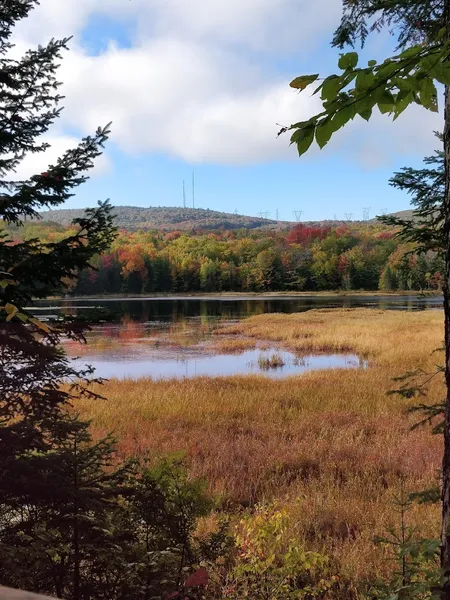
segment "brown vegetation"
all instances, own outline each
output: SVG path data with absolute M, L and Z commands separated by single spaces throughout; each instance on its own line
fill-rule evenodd
M 440 437 L 432 436 L 428 429 L 409 430 L 414 418 L 405 416 L 406 401 L 385 395 L 393 386 L 392 378 L 419 367 L 430 370 L 442 357 L 433 351 L 442 344 L 442 311 L 408 313 L 355 309 L 351 310 L 319 310 L 293 315 L 266 315 L 254 317 L 222 331 L 228 337 L 234 335 L 250 340 L 276 342 L 299 353 L 354 352 L 369 359 L 369 369 L 319 371 L 275 381 L 259 376 L 162 381 L 109 381 L 104 392 L 109 400 L 104 402 L 80 402 L 77 408 L 91 419 L 98 434 L 114 429 L 122 454 L 152 454 L 185 449 L 191 474 L 204 476 L 224 507 L 228 509 L 274 499 L 294 516 L 295 534 L 312 548 L 326 547 L 329 554 L 339 562 L 342 575 L 358 581 L 391 568 L 381 557 L 383 551 L 373 543 L 374 534 L 382 534 L 387 525 L 395 525 L 397 517 L 392 508 L 392 498 L 403 486 L 407 491 L 420 490 L 434 484 L 442 453 Z M 437 534 L 437 508 L 420 505 L 413 510 L 409 518 L 425 536 Z M 435 380 L 430 383 L 429 400 L 437 400 L 443 392 L 442 382 Z

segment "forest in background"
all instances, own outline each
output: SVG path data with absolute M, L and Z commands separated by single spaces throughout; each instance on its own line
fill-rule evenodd
M 120 230 L 109 252 L 93 259 L 91 268 L 83 270 L 78 280 L 73 282 L 71 292 L 75 295 L 128 293 L 225 292 L 309 291 L 334 290 L 440 290 L 443 270 L 442 258 L 432 252 L 416 255 L 413 244 L 401 241 L 396 235 L 396 228 L 377 222 L 334 225 L 320 224 L 316 225 L 304 224 L 277 229 L 261 228 L 249 230 L 244 228 L 227 230 L 205 231 Z M 50 243 L 57 242 L 71 234 L 71 226 L 42 221 L 25 223 L 23 228 L 9 228 L 9 234 L 15 243 L 36 238 Z

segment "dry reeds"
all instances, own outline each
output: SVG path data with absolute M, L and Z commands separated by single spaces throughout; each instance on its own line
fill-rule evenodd
M 326 547 L 329 554 L 339 562 L 343 575 L 359 581 L 392 568 L 381 560 L 382 550 L 373 543 L 374 535 L 383 533 L 387 525 L 396 525 L 391 502 L 401 485 L 408 491 L 424 489 L 434 483 L 442 452 L 441 439 L 425 429 L 411 430 L 412 418 L 405 415 L 406 401 L 385 394 L 393 387 L 392 378 L 417 368 L 432 369 L 441 356 L 432 352 L 440 346 L 443 335 L 443 315 L 440 310 L 412 313 L 364 309 L 347 310 L 316 310 L 294 315 L 262 315 L 225 329 L 221 333 L 246 340 L 276 342 L 299 353 L 350 352 L 369 358 L 369 368 L 311 372 L 277 381 L 259 376 L 160 381 L 110 381 L 101 392 L 109 398 L 104 402 L 80 401 L 77 408 L 92 421 L 98 435 L 113 430 L 118 438 L 120 451 L 125 455 L 163 453 L 185 449 L 190 472 L 195 476 L 204 476 L 224 507 L 248 506 L 258 501 L 275 498 L 295 516 L 295 534 L 313 548 Z M 424 535 L 436 535 L 438 519 L 437 507 L 419 506 L 409 516 Z M 440 399 L 444 384 L 437 379 L 430 384 L 428 401 Z

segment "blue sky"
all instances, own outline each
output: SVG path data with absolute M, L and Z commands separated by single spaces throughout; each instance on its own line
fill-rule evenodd
M 362 217 L 363 207 L 369 207 L 372 215 L 408 208 L 410 199 L 387 184 L 392 172 L 405 165 L 416 165 L 435 147 L 433 129 L 439 129 L 441 117 L 413 106 L 395 124 L 378 114 L 369 125 L 360 120 L 338 134 L 324 151 L 315 150 L 299 160 L 286 135 L 277 139 L 278 126 L 312 116 L 319 106 L 307 91 L 299 95 L 288 88 L 290 79 L 299 74 L 320 72 L 323 76 L 335 71 L 339 53 L 328 44 L 339 21 L 341 0 L 231 0 L 225 5 L 216 0 L 91 0 L 41 0 L 41 6 L 17 29 L 18 49 L 43 42 L 51 36 L 75 35 L 60 71 L 66 97 L 63 117 L 48 137 L 53 146 L 47 157 L 30 158 L 23 168 L 31 170 L 39 168 L 99 124 L 113 121 L 111 139 L 90 181 L 67 203 L 67 207 L 84 207 L 106 198 L 117 205 L 158 206 L 182 206 L 182 184 L 186 179 L 187 201 L 191 203 L 191 173 L 196 172 L 196 206 L 251 215 L 267 211 L 283 220 L 294 220 L 293 210 L 303 210 L 303 220 L 341 218 L 351 213 L 354 219 Z M 386 34 L 374 36 L 361 56 L 361 60 L 386 56 L 393 51 L 393 40 Z

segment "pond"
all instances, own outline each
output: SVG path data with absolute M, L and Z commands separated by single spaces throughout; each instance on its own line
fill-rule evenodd
M 59 315 L 94 315 L 103 322 L 93 325 L 87 336 L 88 346 L 67 342 L 66 347 L 69 355 L 80 357 L 77 361 L 80 365 L 89 364 L 96 368 L 96 375 L 101 377 L 134 378 L 147 376 L 156 379 L 175 377 L 218 376 L 245 374 L 259 374 L 274 378 L 286 377 L 310 370 L 336 368 L 365 368 L 366 362 L 353 355 L 331 355 L 299 357 L 276 348 L 261 348 L 234 354 L 217 354 L 208 347 L 213 331 L 221 325 L 234 323 L 249 316 L 268 313 L 289 313 L 306 311 L 313 308 L 366 307 L 393 310 L 420 310 L 438 308 L 442 305 L 442 297 L 409 295 L 401 296 L 329 296 L 260 297 L 189 297 L 110 299 L 66 299 L 58 301 L 38 301 L 32 309 L 43 319 Z M 280 355 L 282 364 L 269 369 L 262 366 L 273 354 Z

